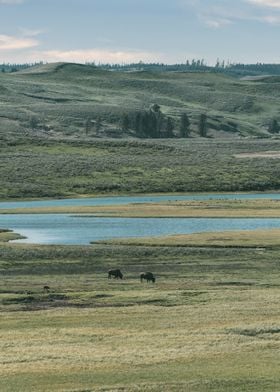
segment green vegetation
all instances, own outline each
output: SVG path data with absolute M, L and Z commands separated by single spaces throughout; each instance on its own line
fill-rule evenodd
M 209 237 L 192 238 L 190 247 L 165 243 L 133 245 L 55 246 L 30 246 L 15 244 L 0 244 L 0 271 L 1 275 L 0 302 L 1 315 L 0 358 L 1 392 L 86 391 L 183 391 L 273 392 L 279 389 L 279 286 L 279 260 L 280 252 L 279 233 L 274 232 L 246 233 L 249 243 L 244 247 L 244 233 L 237 233 L 229 248 L 223 246 L 227 236 L 215 234 L 216 247 L 202 245 L 202 241 L 208 242 Z M 107 270 L 119 266 L 125 275 L 124 281 L 107 280 Z M 139 274 L 143 271 L 153 271 L 156 275 L 156 284 L 140 283 Z M 262 248 L 254 247 L 261 237 L 268 240 L 261 242 Z M 50 285 L 50 293 L 43 290 L 45 285 Z
M 278 154 L 280 150 L 278 135 L 279 107 L 278 78 L 274 77 L 245 81 L 214 73 L 194 73 L 110 72 L 97 67 L 62 63 L 37 66 L 13 73 L 0 73 L 0 199 L 19 198 L 61 197 L 95 194 L 116 194 L 173 192 L 256 191 L 279 189 L 279 156 L 259 156 L 270 151 Z M 267 139 L 253 139 L 253 136 Z
M 199 135 L 202 137 L 207 137 L 207 126 L 208 128 L 207 122 L 207 118 L 206 114 L 202 113 L 199 118 L 199 125 L 198 123 Z
M 268 191 L 280 189 L 280 140 L 250 140 L 220 141 L 204 139 L 156 140 L 97 140 L 93 141 L 69 140 L 60 141 L 26 138 L 12 143 L 3 143 L 0 147 L 0 199 L 19 198 L 62 197 L 99 194 L 110 194 L 196 192 Z
M 134 71 L 165 72 L 200 72 L 228 74 L 236 77 L 278 75 L 280 74 L 280 64 L 275 64 L 259 63 L 255 64 L 227 63 L 223 60 L 221 62 L 218 58 L 215 66 L 210 66 L 206 64 L 204 59 L 191 59 L 182 64 L 173 64 L 169 65 L 160 63 L 143 63 L 143 62 L 132 64 L 108 64 L 100 65 L 99 68 L 115 71 Z
M 7 230 L 0 230 L 0 364 L 1 392 L 164 391 L 275 392 L 279 390 L 279 292 L 280 252 L 279 231 L 246 232 L 122 240 L 85 246 L 47 246 L 14 244 L 7 241 L 21 237 Z M 88 195 L 175 192 L 270 191 L 280 188 L 280 142 L 278 132 L 280 93 L 278 76 L 254 80 L 241 80 L 217 73 L 206 73 L 112 72 L 89 65 L 49 64 L 14 72 L 0 72 L 0 199 L 84 196 Z M 228 216 L 279 216 L 278 202 L 256 201 L 240 202 L 210 201 L 206 203 L 169 203 L 136 207 L 140 216 L 181 216 L 185 213 Z M 131 216 L 130 206 L 99 210 L 82 208 L 71 212 L 109 213 L 115 215 Z M 151 270 L 156 276 L 156 284 L 139 283 L 139 273 Z M 109 268 L 121 268 L 126 278 L 121 281 L 106 279 Z
M 121 127 L 121 119 L 123 115 L 138 112 L 144 112 L 154 105 L 160 105 L 163 115 L 174 119 L 174 134 L 180 136 L 180 116 L 184 113 L 188 114 L 190 121 L 190 136 L 199 138 L 198 125 L 201 113 L 207 113 L 208 121 L 209 137 L 260 135 L 270 137 L 271 135 L 267 130 L 272 119 L 279 120 L 279 77 L 273 76 L 256 80 L 240 80 L 218 73 L 132 72 L 111 72 L 94 66 L 58 63 L 38 66 L 13 73 L 0 73 L 0 134 L 4 139 L 24 135 L 51 137 L 71 136 L 80 137 L 113 137 L 136 136 L 135 131 L 131 132 Z M 89 133 L 88 120 L 94 124 L 98 123 L 99 127 L 93 126 Z

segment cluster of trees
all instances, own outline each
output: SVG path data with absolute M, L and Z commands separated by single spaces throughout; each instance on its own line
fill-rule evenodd
M 162 63 L 145 63 L 143 62 L 127 64 L 105 64 L 92 62 L 88 62 L 87 64 L 104 69 L 115 71 L 126 71 L 137 70 L 157 72 L 166 72 L 170 71 L 174 72 L 215 72 L 229 74 L 238 76 L 247 75 L 280 75 L 280 64 L 272 64 L 258 63 L 254 64 L 232 63 L 228 61 L 217 59 L 215 65 L 208 65 L 204 59 L 190 59 L 183 63 L 173 64 L 170 65 Z M 44 62 L 38 62 L 36 63 L 15 64 L 7 63 L 0 64 L 0 70 L 3 72 L 14 72 L 42 64 Z
M 106 64 L 91 62 L 86 63 L 89 65 L 113 71 L 126 71 L 137 70 L 157 72 L 166 72 L 170 71 L 174 72 L 212 72 L 229 74 L 238 76 L 247 75 L 280 75 L 280 64 L 271 64 L 259 63 L 253 64 L 233 63 L 223 60 L 217 59 L 215 65 L 208 65 L 204 59 L 192 59 L 187 61 L 184 63 L 172 64 L 170 65 L 162 63 L 145 63 L 143 62 L 127 64 Z M 43 64 L 43 62 L 38 62 L 36 63 L 15 64 L 7 63 L 0 64 L 0 70 L 3 72 L 13 72 Z
M 15 72 L 35 66 L 43 64 L 43 62 L 38 62 L 40 63 L 32 63 L 16 64 L 6 63 L 0 64 L 0 69 L 2 73 L 6 73 L 4 72 L 10 73 Z
M 163 114 L 159 105 L 155 104 L 148 110 L 136 111 L 128 114 L 124 113 L 121 118 L 120 125 L 122 131 L 125 132 L 134 131 L 136 136 L 142 138 L 170 138 L 177 137 L 186 138 L 190 136 L 191 130 L 190 128 L 191 124 L 189 117 L 186 113 L 182 113 L 178 121 L 176 121 L 171 117 Z M 198 132 L 201 137 L 207 137 L 207 118 L 206 114 L 201 114 L 199 118 L 198 127 Z
M 248 64 L 237 63 L 235 64 L 228 64 L 230 65 L 226 67 L 226 70 L 230 71 L 232 73 L 236 73 L 242 75 L 253 75 L 280 75 L 280 64 L 268 64 L 264 63 Z
M 157 72 L 169 72 L 167 71 L 176 72 L 209 72 L 222 73 L 239 76 L 246 75 L 280 75 L 280 64 L 271 64 L 259 63 L 253 64 L 233 63 L 223 60 L 217 59 L 215 65 L 208 65 L 204 59 L 192 59 L 187 61 L 184 63 L 172 64 L 170 65 L 162 63 L 145 63 L 143 62 L 127 64 L 103 64 L 87 63 L 104 69 L 115 71 L 126 71 L 137 70 Z
M 174 137 L 175 122 L 172 118 L 163 114 L 159 105 L 155 104 L 148 110 L 145 110 L 133 112 L 129 113 L 130 114 L 125 113 L 122 115 L 120 123 L 122 131 L 126 132 L 130 130 L 134 131 L 137 137 L 161 138 L 165 137 L 169 138 Z

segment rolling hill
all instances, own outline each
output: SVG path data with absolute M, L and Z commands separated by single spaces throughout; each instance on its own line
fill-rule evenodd
M 135 137 L 134 131 L 122 132 L 119 123 L 122 115 L 137 111 L 149 109 L 153 104 L 159 104 L 164 115 L 175 119 L 175 135 L 181 113 L 187 113 L 191 121 L 191 137 L 197 137 L 197 124 L 200 113 L 208 113 L 209 136 L 215 137 L 244 136 L 271 136 L 267 131 L 268 125 L 273 118 L 280 119 L 280 77 L 272 76 L 255 79 L 243 80 L 221 74 L 209 73 L 155 72 L 114 72 L 88 65 L 64 63 L 41 65 L 17 72 L 0 74 L 0 136 L 5 139 L 25 135 L 31 135 L 73 137 Z M 86 121 L 91 124 L 90 131 L 86 130 Z

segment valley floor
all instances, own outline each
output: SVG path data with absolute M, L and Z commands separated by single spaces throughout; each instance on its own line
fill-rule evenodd
M 0 261 L 1 281 L 0 362 L 1 392 L 80 391 L 227 391 L 231 392 L 248 391 L 279 391 L 279 371 L 280 325 L 279 312 L 280 290 L 279 282 L 280 264 L 280 249 L 279 232 L 237 232 L 230 247 L 225 247 L 225 234 L 215 234 L 216 246 L 207 246 L 208 234 L 192 237 L 190 246 L 169 243 L 116 244 L 99 244 L 91 246 L 47 246 L 4 243 L 0 245 Z M 140 283 L 139 275 L 143 270 L 156 273 L 156 284 Z M 108 268 L 122 268 L 125 280 L 107 280 Z M 44 291 L 45 284 L 51 288 L 49 292 Z M 244 237 L 249 240 L 244 247 Z

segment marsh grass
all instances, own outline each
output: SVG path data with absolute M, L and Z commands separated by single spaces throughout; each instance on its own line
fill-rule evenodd
M 210 200 L 203 201 L 171 201 L 148 203 L 132 203 L 125 205 L 93 206 L 40 207 L 26 208 L 0 209 L 0 214 L 44 214 L 55 213 L 80 214 L 79 217 L 101 216 L 106 217 L 141 218 L 185 218 L 187 217 L 198 218 L 275 218 L 280 217 L 280 204 L 279 200 L 262 199 L 256 200 Z
M 267 247 L 271 248 L 272 247 L 280 248 L 280 229 L 275 229 L 271 230 L 241 231 L 227 231 L 220 233 L 203 233 L 187 234 L 158 237 L 127 238 L 99 241 L 97 243 L 133 246 L 143 246 L 190 247 L 205 247 L 209 248 L 213 247 L 218 248 L 249 248 L 256 249 L 261 252 L 266 250 Z
M 1 282 L 0 360 L 1 392 L 80 391 L 169 391 L 229 391 L 276 392 L 279 388 L 279 357 L 280 331 L 279 310 L 280 292 L 279 288 L 280 256 L 279 237 L 276 231 L 237 233 L 231 247 L 201 247 L 201 238 L 193 236 L 191 247 L 156 244 L 134 245 L 52 246 L 0 244 L 0 260 Z M 122 281 L 107 280 L 107 270 L 112 267 L 120 267 L 126 278 Z M 156 273 L 156 284 L 140 283 L 139 273 L 146 270 Z M 254 247 L 261 239 L 268 239 L 262 249 Z M 217 241 L 223 242 L 228 234 L 215 235 Z M 244 236 L 248 237 L 250 247 L 242 247 Z M 44 292 L 43 286 L 50 285 L 50 292 Z M 210 239 L 205 235 L 204 242 Z

